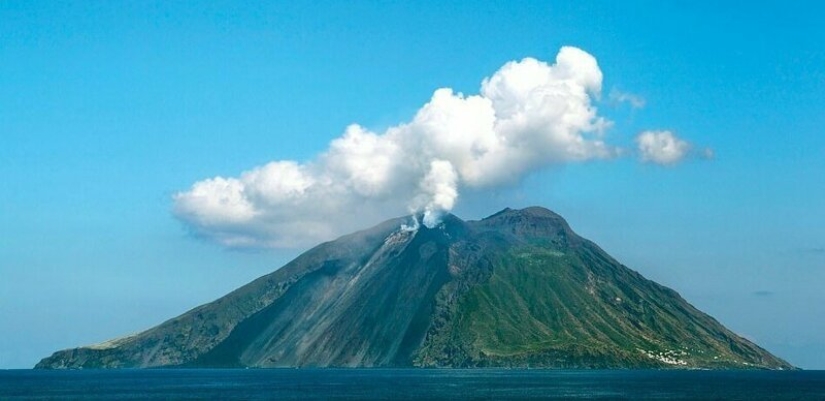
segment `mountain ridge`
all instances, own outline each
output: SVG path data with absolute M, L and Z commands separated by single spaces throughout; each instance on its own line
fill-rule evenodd
M 560 215 L 539 206 L 516 210 L 508 208 L 478 221 L 464 221 L 450 213 L 434 228 L 419 226 L 416 230 L 401 226 L 411 221 L 409 216 L 388 220 L 376 226 L 316 246 L 274 272 L 257 279 L 220 298 L 135 335 L 92 346 L 59 351 L 39 362 L 36 368 L 209 367 L 399 367 L 412 366 L 435 367 L 686 368 L 750 368 L 791 369 L 791 365 L 725 328 L 718 321 L 694 308 L 676 292 L 647 279 L 618 262 L 592 242 L 577 235 Z

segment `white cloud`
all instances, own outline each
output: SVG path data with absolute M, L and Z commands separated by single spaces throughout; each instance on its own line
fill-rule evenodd
M 632 108 L 637 109 L 645 107 L 646 102 L 644 98 L 638 95 L 627 92 L 621 91 L 615 88 L 610 91 L 609 98 L 613 103 L 628 103 Z
M 465 95 L 446 88 L 436 90 L 428 103 L 421 107 L 412 120 L 378 133 L 356 124 L 347 127 L 343 135 L 331 142 L 328 149 L 310 162 L 276 161 L 252 169 L 235 178 L 216 177 L 197 182 L 188 190 L 174 194 L 174 214 L 198 235 L 212 239 L 226 246 L 281 247 L 309 245 L 371 224 L 381 219 L 413 211 L 425 213 L 423 224 L 435 225 L 442 214 L 451 210 L 460 197 L 461 188 L 481 189 L 516 183 L 531 172 L 548 165 L 613 157 L 620 151 L 603 141 L 603 130 L 610 124 L 599 115 L 592 103 L 601 93 L 602 73 L 594 57 L 578 48 L 563 47 L 552 65 L 532 58 L 509 62 L 482 82 L 479 95 Z
M 655 163 L 661 165 L 673 165 L 683 160 L 691 149 L 691 145 L 687 142 L 677 137 L 670 131 L 645 131 L 636 136 L 636 141 L 640 157 L 642 161 Z

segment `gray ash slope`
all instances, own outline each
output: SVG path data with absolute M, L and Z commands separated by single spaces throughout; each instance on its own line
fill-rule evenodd
M 506 209 L 480 221 L 465 221 L 448 214 L 437 228 L 400 229 L 409 218 L 398 218 L 313 248 L 281 268 L 246 285 L 213 302 L 201 306 L 139 334 L 94 345 L 55 352 L 37 364 L 37 368 L 254 367 L 542 367 L 565 368 L 742 368 L 793 369 L 791 365 L 729 330 L 685 301 L 674 291 L 651 281 L 617 262 L 595 244 L 576 235 L 561 217 L 545 208 L 533 207 L 520 210 Z

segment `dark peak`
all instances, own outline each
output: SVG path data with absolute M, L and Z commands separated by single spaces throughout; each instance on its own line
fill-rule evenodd
M 440 218 L 438 224 L 428 229 L 439 229 L 440 227 L 458 225 L 464 225 L 465 221 L 451 213 L 445 213 Z M 429 228 L 424 225 L 424 212 L 417 212 L 419 213 L 412 214 L 392 220 L 402 220 L 404 225 L 410 227 L 418 225 L 424 228 Z
M 503 209 L 502 210 L 491 215 L 482 219 L 482 220 L 486 220 L 497 217 L 498 216 L 509 213 L 513 211 L 513 209 L 507 207 Z
M 479 221 L 478 225 L 487 229 L 492 229 L 512 234 L 519 237 L 532 238 L 542 238 L 575 237 L 567 222 L 559 215 L 543 207 L 534 206 L 521 209 L 514 209 L 506 208 L 501 211 Z
M 546 208 L 538 206 L 533 206 L 522 209 L 516 209 L 506 208 L 481 220 L 486 221 L 502 219 L 511 219 L 515 217 L 519 218 L 536 219 L 548 219 L 557 220 L 565 225 L 567 225 L 566 221 L 559 215 Z
M 441 224 L 446 225 L 463 225 L 465 222 L 460 218 L 451 213 L 446 213 L 448 214 L 443 215 L 441 219 Z
M 520 210 L 519 212 L 523 214 L 532 216 L 541 217 L 546 217 L 555 218 L 563 220 L 561 216 L 546 208 L 539 206 L 532 206 Z
M 467 230 L 467 223 L 458 217 L 450 213 L 447 213 L 441 217 L 440 222 L 431 228 L 430 228 L 423 224 L 423 215 L 416 215 L 419 224 L 418 233 L 431 233 L 439 235 L 446 235 L 447 238 L 463 235 Z M 412 222 L 412 215 L 410 218 Z

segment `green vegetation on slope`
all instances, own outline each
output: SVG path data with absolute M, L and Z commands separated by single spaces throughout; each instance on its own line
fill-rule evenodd
M 417 363 L 427 366 L 511 366 L 599 368 L 636 367 L 716 367 L 720 368 L 787 367 L 785 363 L 725 329 L 713 319 L 693 308 L 673 291 L 657 285 L 612 260 L 593 244 L 585 242 L 579 246 L 560 248 L 549 245 L 526 245 L 511 248 L 491 258 L 494 267 L 488 280 L 470 290 L 451 306 L 450 322 L 432 333 L 429 339 L 432 345 L 423 347 Z

